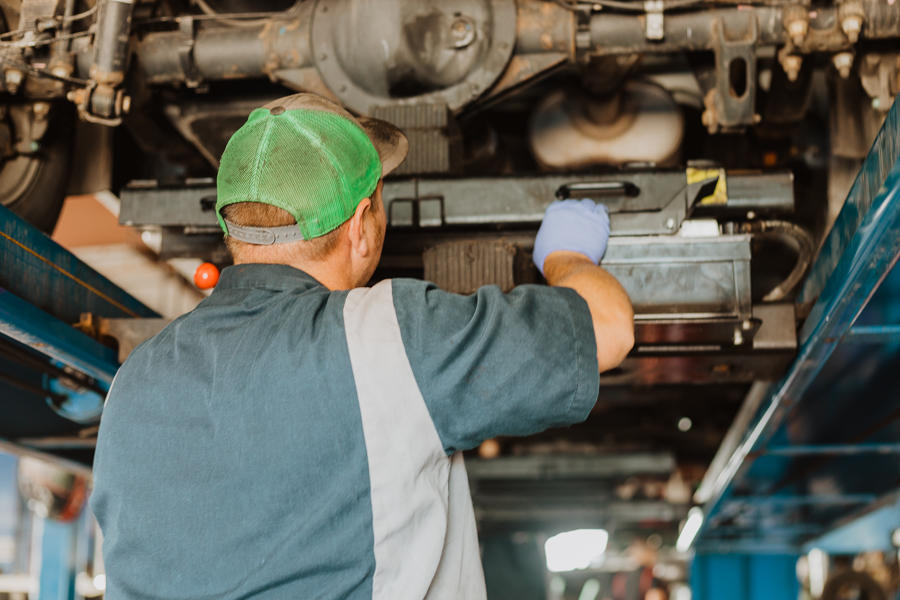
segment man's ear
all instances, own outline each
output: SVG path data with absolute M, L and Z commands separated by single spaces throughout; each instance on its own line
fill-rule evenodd
M 370 246 L 368 238 L 366 234 L 366 223 L 372 209 L 372 202 L 370 198 L 365 198 L 360 201 L 354 214 L 350 219 L 348 234 L 351 242 L 351 246 L 358 255 L 365 257 L 369 255 L 373 250 Z

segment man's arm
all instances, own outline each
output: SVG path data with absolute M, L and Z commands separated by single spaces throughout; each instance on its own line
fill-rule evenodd
M 572 251 L 555 251 L 547 257 L 544 263 L 544 272 L 547 282 L 552 286 L 567 287 L 575 290 L 588 304 L 593 324 L 597 348 L 598 371 L 603 372 L 619 365 L 634 345 L 633 311 L 630 301 L 625 291 L 616 279 L 605 270 L 594 264 L 586 255 Z
M 597 265 L 605 252 L 610 232 L 608 212 L 605 207 L 590 200 L 566 200 L 553 203 L 549 206 L 535 241 L 534 254 L 535 263 L 551 286 L 567 287 L 576 291 L 588 305 L 594 329 L 599 371 L 603 372 L 620 364 L 634 344 L 633 310 L 626 292 L 614 277 Z

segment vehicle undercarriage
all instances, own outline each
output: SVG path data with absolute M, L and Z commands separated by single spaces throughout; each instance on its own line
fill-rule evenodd
M 797 301 L 796 292 L 900 86 L 900 4 L 875 0 L 733 2 L 713 0 L 441 0 L 161 1 L 1 0 L 0 202 L 47 232 L 53 229 L 64 195 L 112 189 L 121 199 L 120 222 L 138 228 L 161 260 L 188 256 L 228 264 L 214 212 L 216 167 L 226 142 L 254 107 L 295 91 L 319 92 L 362 114 L 389 120 L 408 132 L 410 158 L 383 187 L 390 228 L 378 277 L 422 276 L 453 292 L 469 293 L 481 285 L 513 286 L 541 279 L 530 260 L 531 242 L 545 208 L 555 198 L 592 198 L 610 207 L 613 235 L 603 264 L 628 290 L 636 309 L 636 348 L 620 368 L 604 375 L 598 405 L 585 425 L 521 440 L 500 440 L 469 462 L 480 526 L 487 532 L 534 531 L 586 518 L 610 524 L 612 548 L 622 555 L 635 538 L 670 551 L 692 495 L 742 402 L 752 400 L 759 384 L 780 378 L 797 351 L 797 329 L 811 306 Z M 49 449 L 52 453 L 89 463 L 91 450 Z M 3 438 L 38 438 L 33 427 L 9 428 Z

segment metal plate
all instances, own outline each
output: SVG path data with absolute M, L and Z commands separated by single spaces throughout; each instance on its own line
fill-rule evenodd
M 351 78 L 339 58 L 338 44 L 356 44 L 355 40 L 345 38 L 340 32 L 347 32 L 356 39 L 359 31 L 368 31 L 370 35 L 377 35 L 378 24 L 362 23 L 359 28 L 352 26 L 356 11 L 354 5 L 365 4 L 351 0 L 318 1 L 314 11 L 311 37 L 315 63 L 325 83 L 338 97 L 342 103 L 363 114 L 369 114 L 374 107 L 392 104 L 444 104 L 452 110 L 457 110 L 484 92 L 499 78 L 512 54 L 516 33 L 516 9 L 514 0 L 485 0 L 484 5 L 490 12 L 490 21 L 487 30 L 477 34 L 487 37 L 487 46 L 480 60 L 462 81 L 445 89 L 403 98 L 376 95 L 365 89 Z M 396 41 L 382 39 L 386 54 L 390 54 L 389 46 Z M 404 15 L 415 14 L 415 3 L 410 3 L 410 8 Z M 388 8 L 376 3 L 382 13 Z M 389 61 L 391 56 L 386 56 L 384 60 Z

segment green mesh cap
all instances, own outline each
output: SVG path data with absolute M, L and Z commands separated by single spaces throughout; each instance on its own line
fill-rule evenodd
M 337 105 L 313 94 L 296 94 L 252 111 L 244 125 L 231 137 L 221 158 L 217 179 L 216 216 L 225 234 L 250 243 L 267 244 L 315 238 L 336 229 L 353 215 L 360 201 L 372 195 L 380 178 L 405 158 L 407 145 L 405 136 L 391 125 L 372 119 L 356 119 Z M 226 221 L 221 213 L 223 206 L 246 201 L 260 202 L 284 209 L 296 219 L 297 225 L 273 228 L 241 226 Z

